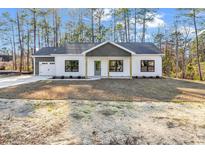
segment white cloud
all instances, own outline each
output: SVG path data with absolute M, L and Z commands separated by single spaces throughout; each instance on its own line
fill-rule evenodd
M 102 19 L 102 21 L 107 21 L 111 19 L 112 17 L 112 15 L 110 13 L 111 9 L 107 8 L 105 9 L 104 10 L 104 14 L 105 14 Z
M 147 28 L 151 28 L 164 27 L 166 24 L 164 20 L 162 19 L 163 17 L 163 15 L 158 14 L 153 18 L 155 19 L 151 22 L 148 22 L 147 24 Z M 137 29 L 141 29 L 142 27 L 142 25 L 138 23 L 137 23 L 136 27 Z M 133 18 L 129 20 L 131 21 L 130 22 L 133 24 L 134 24 L 135 19 Z
M 151 22 L 150 22 L 147 24 L 148 28 L 153 28 L 160 27 L 164 27 L 166 24 L 164 20 L 162 18 L 163 16 L 158 14 L 153 18 L 155 19 Z

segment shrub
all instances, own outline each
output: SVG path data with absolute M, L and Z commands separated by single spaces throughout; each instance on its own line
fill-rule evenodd
M 53 76 L 52 79 L 56 79 L 56 76 Z
M 142 76 L 142 78 L 146 78 L 146 76 Z
M 155 77 L 159 79 L 161 77 L 157 76 Z
M 70 74 L 69 78 L 73 78 L 72 74 L 71 76 Z
M 81 79 L 81 76 L 76 77 L 79 79 Z
M 139 76 L 134 77 L 137 79 L 138 77 Z
M 61 76 L 61 79 L 64 79 L 64 76 Z

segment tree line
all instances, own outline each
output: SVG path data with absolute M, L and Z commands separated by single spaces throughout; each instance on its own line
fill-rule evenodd
M 5 11 L 1 14 L 0 27 L 1 52 L 8 52 L 12 54 L 13 58 L 13 62 L 12 69 L 21 71 L 32 71 L 33 65 L 31 57 L 37 50 L 43 47 L 58 47 L 63 45 L 68 42 L 102 42 L 106 40 L 117 42 L 144 42 L 151 41 L 155 43 L 160 50 L 164 53 L 163 62 L 163 73 L 167 76 L 181 78 L 198 79 L 203 80 L 203 69 L 201 65 L 205 58 L 204 50 L 205 32 L 202 31 L 205 27 L 204 22 L 204 9 L 176 9 L 177 14 L 172 24 L 168 25 L 158 25 L 152 33 L 148 31 L 149 27 L 148 25 L 153 22 L 158 14 L 158 9 L 146 8 L 137 9 L 137 8 L 130 9 L 126 8 L 106 9 L 99 8 L 77 9 L 59 9 L 45 8 L 41 9 L 37 8 L 28 8 L 26 9 L 17 9 L 14 16 Z

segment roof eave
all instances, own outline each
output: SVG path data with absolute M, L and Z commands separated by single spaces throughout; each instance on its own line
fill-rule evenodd
M 146 55 L 152 55 L 155 56 L 153 55 L 157 56 L 155 55 L 164 56 L 166 54 L 158 53 L 153 53 L 151 54 L 135 54 L 136 56 L 143 55 L 143 56 Z
M 32 58 L 39 57 L 53 57 L 50 55 L 31 55 Z
M 83 54 L 81 53 L 79 54 L 51 54 L 51 56 L 83 56 Z

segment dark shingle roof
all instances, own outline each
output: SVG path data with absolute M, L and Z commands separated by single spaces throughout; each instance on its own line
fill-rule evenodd
M 59 54 L 80 54 L 87 50 L 92 48 L 100 44 L 101 43 L 69 43 L 62 47 L 44 47 L 37 51 L 34 55 L 42 55 Z M 123 42 L 119 42 L 115 43 L 131 51 L 136 53 L 137 54 L 161 54 L 161 51 L 152 43 L 147 43 L 131 42 L 127 43 Z
M 124 47 L 125 48 L 136 53 L 137 54 L 161 54 L 161 51 L 152 43 L 147 42 L 147 43 L 132 42 L 128 43 L 121 42 L 119 43 L 115 43 L 117 44 Z

